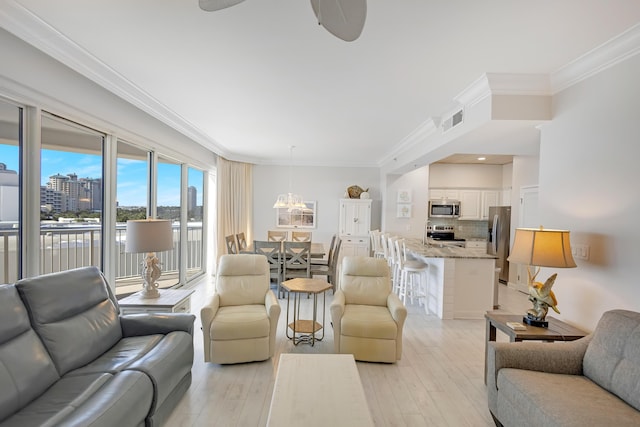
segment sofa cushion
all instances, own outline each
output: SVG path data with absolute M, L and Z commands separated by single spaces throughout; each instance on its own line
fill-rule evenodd
M 345 306 L 345 310 L 341 320 L 341 335 L 348 336 L 352 336 L 364 338 L 383 339 L 395 340 L 397 336 L 397 324 L 393 319 L 387 307 L 349 304 Z
M 68 426 L 108 426 L 140 424 L 146 417 L 151 407 L 153 388 L 150 379 L 142 373 L 132 371 L 113 375 L 107 373 L 64 377 L 57 382 L 41 396 L 2 423 L 2 427 L 45 426 L 61 425 Z
M 532 424 L 522 420 L 535 420 L 535 425 L 546 426 L 640 426 L 640 413 L 614 395 L 606 391 L 584 376 L 546 373 L 519 369 L 505 368 L 498 371 L 497 386 L 499 392 L 497 406 L 498 417 L 505 425 Z
M 351 304 L 385 306 L 387 305 L 387 298 L 391 291 L 391 284 L 389 268 L 386 262 L 380 262 L 380 259 L 365 257 L 352 257 L 348 256 L 343 258 L 340 288 L 344 293 L 345 297 L 345 301 L 347 305 Z
M 164 337 L 164 335 L 150 335 L 146 336 L 124 338 L 106 352 L 90 363 L 77 369 L 68 372 L 66 376 L 77 375 L 82 375 L 105 372 L 114 374 L 123 370 L 136 361 L 143 357 L 153 349 Z
M 264 305 L 265 296 L 269 289 L 270 278 L 269 265 L 264 255 L 250 254 L 239 254 L 230 256 L 222 256 L 219 261 L 216 284 L 216 291 L 220 297 L 220 306 L 244 305 L 260 304 Z
M 145 373 L 151 380 L 155 392 L 150 415 L 154 414 L 156 410 L 186 378 L 190 379 L 190 374 L 193 363 L 193 339 L 191 335 L 182 331 L 176 331 L 168 334 L 145 355 L 128 366 L 126 371 L 133 370 Z
M 240 306 L 234 306 L 220 307 L 211 324 L 210 331 L 210 339 L 215 340 L 229 340 L 248 339 L 264 337 L 268 337 L 270 329 L 270 322 L 264 305 L 244 305 Z
M 0 420 L 9 416 L 33 400 L 60 378 L 52 361 L 38 336 L 31 327 L 26 309 L 20 299 L 14 285 L 0 285 L 0 382 L 1 386 L 0 397 Z
M 15 284 L 29 314 L 32 326 L 38 334 L 49 352 L 60 375 L 91 362 L 110 348 L 123 337 L 116 304 L 112 301 L 108 286 L 99 270 L 94 267 L 85 267 L 21 280 Z
M 603 314 L 594 332 L 593 337 L 586 351 L 583 361 L 583 374 L 605 389 L 615 394 L 637 410 L 640 410 L 640 313 L 623 310 L 613 310 Z

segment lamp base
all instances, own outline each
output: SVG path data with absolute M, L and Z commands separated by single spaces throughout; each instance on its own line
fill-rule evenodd
M 160 295 L 159 291 L 155 288 L 147 289 L 148 288 L 143 288 L 140 292 L 140 296 L 144 299 L 149 299 L 158 298 L 161 296 Z
M 529 325 L 539 327 L 547 328 L 548 326 L 548 321 L 541 321 L 530 318 L 526 316 L 523 317 L 523 322 Z
M 142 263 L 141 274 L 143 281 L 143 287 L 141 293 L 142 298 L 149 299 L 160 297 L 157 281 L 161 274 L 160 264 L 158 259 L 153 252 L 149 252 Z

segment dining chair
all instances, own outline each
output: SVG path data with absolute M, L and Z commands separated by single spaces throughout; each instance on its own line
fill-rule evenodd
M 283 281 L 299 277 L 307 278 L 311 277 L 310 272 L 310 260 L 311 242 L 297 242 L 285 241 L 283 252 L 284 256 Z
M 276 279 L 277 294 L 280 295 L 281 290 L 282 268 L 282 253 L 281 248 L 282 246 L 281 242 L 274 242 L 254 240 L 253 245 L 255 253 L 264 255 L 269 263 L 270 279 Z
M 225 237 L 225 238 L 227 249 L 228 254 L 237 254 L 238 252 L 237 248 L 238 248 L 236 237 L 235 235 L 229 235 Z
M 331 284 L 334 294 L 336 289 L 337 279 L 337 270 L 341 245 L 343 241 L 339 238 L 337 238 L 333 249 L 331 249 L 329 254 L 328 261 L 328 265 L 317 265 L 311 264 L 311 269 L 310 271 L 311 277 L 317 276 L 327 276 L 327 282 Z
M 329 259 L 330 259 L 335 248 L 336 241 L 338 237 L 337 234 L 334 234 L 331 239 L 328 253 L 327 258 L 322 258 L 312 257 L 311 260 L 311 264 L 312 266 L 317 265 L 325 265 L 325 266 L 329 264 Z
M 241 252 L 247 249 L 247 243 L 244 231 L 236 234 L 237 243 L 238 247 L 238 252 Z
M 311 232 L 303 231 L 292 231 L 291 234 L 291 241 L 298 242 L 311 242 L 312 240 L 312 234 Z
M 270 241 L 285 241 L 287 238 L 288 233 L 287 231 L 275 230 L 268 230 L 267 235 L 267 240 Z

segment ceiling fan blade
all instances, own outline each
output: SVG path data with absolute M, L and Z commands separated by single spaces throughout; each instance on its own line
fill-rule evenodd
M 233 6 L 240 3 L 245 0 L 199 0 L 199 6 L 202 10 L 209 11 L 214 11 L 219 10 Z
M 354 41 L 360 36 L 363 29 L 366 18 L 367 7 L 366 0 L 311 0 L 311 4 L 319 23 L 332 34 L 341 39 L 347 41 Z

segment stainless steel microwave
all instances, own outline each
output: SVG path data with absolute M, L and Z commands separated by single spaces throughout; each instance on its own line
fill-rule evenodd
M 428 208 L 428 216 L 431 218 L 458 218 L 460 215 L 460 203 L 458 200 L 442 199 L 438 199 L 434 200 L 430 200 Z

